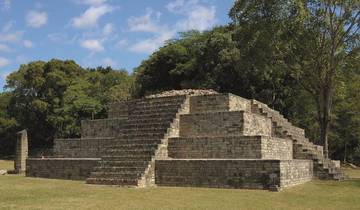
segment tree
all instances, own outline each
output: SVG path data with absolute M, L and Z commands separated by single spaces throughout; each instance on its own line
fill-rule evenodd
M 230 12 L 230 16 L 233 20 L 233 23 L 240 28 L 250 26 L 246 30 L 251 32 L 250 34 L 254 36 L 258 36 L 262 39 L 273 38 L 275 45 L 270 45 L 278 54 L 274 54 L 275 61 L 277 60 L 283 62 L 293 71 L 293 75 L 302 86 L 306 90 L 311 94 L 317 105 L 317 112 L 318 122 L 320 126 L 320 137 L 321 141 L 324 145 L 324 151 L 326 158 L 328 155 L 328 136 L 331 117 L 332 100 L 336 85 L 336 79 L 339 71 L 343 71 L 348 58 L 354 56 L 359 52 L 359 2 L 356 0 L 345 0 L 335 1 L 331 0 L 287 1 L 279 0 L 281 1 L 256 1 L 238 0 L 234 5 Z
M 316 103 L 317 109 L 317 116 L 320 127 L 320 137 L 321 141 L 324 145 L 324 154 L 328 158 L 328 137 L 331 119 L 331 113 L 333 105 L 333 99 L 336 91 L 337 83 L 342 80 L 339 76 L 343 71 L 347 71 L 345 65 L 353 59 L 350 59 L 359 53 L 359 38 L 360 6 L 359 1 L 351 1 L 345 0 L 337 1 L 327 0 L 325 1 L 309 1 L 307 17 L 304 21 L 304 27 L 297 36 L 295 36 L 293 53 L 301 56 L 291 56 L 289 64 L 296 72 L 296 76 L 301 85 L 313 96 Z
M 64 138 L 69 137 L 78 137 L 80 134 L 80 123 L 82 119 L 101 118 L 106 118 L 106 105 L 112 101 L 123 100 L 130 96 L 130 92 L 133 80 L 131 75 L 123 70 L 118 71 L 108 67 L 99 67 L 95 69 L 84 69 L 73 61 L 69 60 L 64 61 L 53 59 L 48 62 L 40 61 L 31 62 L 20 66 L 19 70 L 12 73 L 7 77 L 6 91 L 9 96 L 9 102 L 7 111 L 8 119 L 13 119 L 18 123 L 18 127 L 22 129 L 29 129 L 30 149 L 37 148 L 47 148 L 52 146 L 53 140 L 56 137 Z
M 285 113 L 290 113 L 287 109 L 291 98 L 295 89 L 291 87 L 295 82 L 286 70 L 285 65 L 277 62 L 266 62 L 272 59 L 268 54 L 263 52 L 262 48 L 255 50 L 241 46 L 242 39 L 231 25 L 223 27 L 217 27 L 210 31 L 204 32 L 193 31 L 182 33 L 179 39 L 171 40 L 168 44 L 161 48 L 141 64 L 136 70 L 136 84 L 139 95 L 143 95 L 147 92 L 153 92 L 172 89 L 189 88 L 208 88 L 223 92 L 231 92 L 249 98 L 255 98 L 269 104 Z M 242 32 L 239 34 L 246 34 Z
M 9 106 L 10 98 L 11 100 L 12 94 L 10 93 L 0 93 L 0 155 L 7 156 L 7 155 L 11 155 L 14 151 L 14 147 L 16 140 L 16 134 L 19 130 L 19 126 L 17 122 L 13 117 L 9 116 L 8 110 Z

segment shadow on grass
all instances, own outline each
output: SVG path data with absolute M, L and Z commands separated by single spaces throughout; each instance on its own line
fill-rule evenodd
M 360 178 L 352 178 L 348 180 L 345 182 L 350 182 L 348 183 L 354 186 L 359 187 L 360 187 Z

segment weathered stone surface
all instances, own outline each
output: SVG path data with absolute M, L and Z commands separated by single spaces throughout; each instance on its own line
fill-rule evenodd
M 180 136 L 183 137 L 208 136 L 220 136 L 243 135 L 258 135 L 271 136 L 271 120 L 264 117 L 260 115 L 252 114 L 247 112 L 241 111 L 229 111 L 225 112 L 216 112 L 202 113 L 182 115 L 180 117 Z
M 195 158 L 218 158 L 225 159 L 223 158 L 234 159 L 236 158 L 241 159 L 277 159 L 288 160 L 292 159 L 292 140 L 262 136 L 225 136 L 223 137 L 195 137 L 189 138 L 185 137 L 173 138 L 169 139 L 168 152 L 170 158 L 188 159 Z
M 84 180 L 89 177 L 92 170 L 98 163 L 100 160 L 100 158 L 43 158 L 45 159 L 37 158 L 27 158 L 27 167 L 26 176 L 31 177 L 49 178 L 56 179 Z
M 54 139 L 54 157 L 71 158 L 99 158 L 106 154 L 106 148 L 114 144 L 114 137 L 100 137 L 96 138 L 85 138 L 63 139 Z
M 24 130 L 17 133 L 17 137 L 15 151 L 14 171 L 17 173 L 21 173 L 25 172 L 26 168 L 26 159 L 28 156 L 28 141 L 27 132 L 28 131 Z
M 189 186 L 235 188 L 250 188 L 276 190 L 308 181 L 314 178 L 342 180 L 343 176 L 338 162 L 323 158 L 323 148 L 310 142 L 304 135 L 304 130 L 294 126 L 278 112 L 255 100 L 248 100 L 232 94 L 219 94 L 211 90 L 183 90 L 179 91 L 170 91 L 140 99 L 116 103 L 109 105 L 108 119 L 82 121 L 82 137 L 77 139 L 55 139 L 54 157 L 45 159 L 28 159 L 27 176 L 67 179 L 85 179 L 88 184 L 100 184 L 143 187 L 152 186 L 156 183 L 161 186 Z
M 213 90 L 209 89 L 203 89 L 205 90 L 197 89 L 183 89 L 181 90 L 175 90 L 165 91 L 161 93 L 157 94 L 153 94 L 145 97 L 148 98 L 156 98 L 174 96 L 179 96 L 186 95 L 190 96 L 203 95 L 208 95 L 217 94 L 217 92 Z
M 190 113 L 197 113 L 216 112 L 237 111 L 243 111 L 250 112 L 251 110 L 251 104 L 249 100 L 240 97 L 232 94 L 212 94 L 210 95 L 206 95 L 194 96 L 190 97 Z
M 0 170 L 0 175 L 6 175 L 7 174 L 7 170 Z
M 221 159 L 175 159 L 173 160 L 157 160 L 155 169 L 156 179 L 156 184 L 160 186 L 180 186 L 203 187 L 230 188 L 268 189 L 272 186 L 276 186 L 285 187 L 302 183 L 312 179 L 312 165 L 310 160 L 257 160 Z
M 111 118 L 109 119 L 88 120 L 83 120 L 81 123 L 81 130 L 82 138 L 91 138 L 108 137 L 112 137 L 117 136 L 118 132 L 123 126 L 127 121 L 126 119 L 118 118 Z

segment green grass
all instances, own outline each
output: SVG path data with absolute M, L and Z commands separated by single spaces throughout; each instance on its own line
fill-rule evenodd
M 124 188 L 101 186 L 90 186 L 78 181 L 51 180 L 49 179 L 27 178 L 23 176 L 11 175 L 0 176 L 0 209 L 112 209 L 155 209 L 153 210 L 165 209 L 169 210 L 174 209 L 219 209 L 223 210 L 230 209 L 359 209 L 360 203 L 360 179 L 352 179 L 344 182 L 326 181 L 315 181 L 289 188 L 277 193 L 260 190 L 240 190 L 218 189 L 196 188 L 171 188 L 163 187 L 138 189 L 132 188 Z M 347 172 L 351 172 L 351 176 L 360 177 L 360 170 L 352 170 L 348 169 Z M 0 161 L 0 168 L 13 165 L 13 164 Z

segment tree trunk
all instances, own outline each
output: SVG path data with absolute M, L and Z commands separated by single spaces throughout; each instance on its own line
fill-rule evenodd
M 319 113 L 320 136 L 320 139 L 322 143 L 324 148 L 323 149 L 325 158 L 329 158 L 328 140 L 328 136 L 330 121 L 331 120 L 330 116 L 332 100 L 331 89 L 328 87 L 326 87 L 321 91 L 319 103 L 320 102 L 319 107 L 320 109 L 318 113 Z

